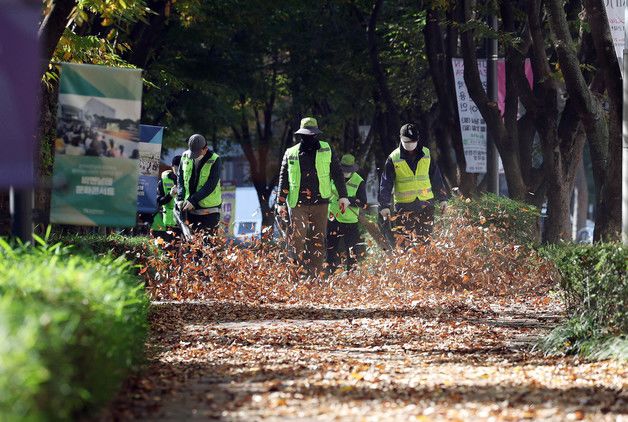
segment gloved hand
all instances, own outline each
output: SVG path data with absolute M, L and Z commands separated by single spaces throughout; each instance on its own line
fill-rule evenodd
M 278 213 L 281 218 L 285 220 L 287 218 L 288 214 L 287 206 L 284 204 L 280 205 L 277 205 L 276 208 Z
M 448 207 L 448 202 L 446 201 L 441 201 L 439 205 L 440 207 L 441 216 L 442 214 L 443 216 L 446 212 Z
M 391 212 L 389 208 L 384 208 L 380 210 L 380 214 L 384 220 L 388 220 L 390 218 L 391 214 Z
M 181 210 L 184 211 L 191 211 L 195 209 L 195 206 L 189 201 L 187 200 L 183 202 Z
M 178 192 L 178 188 L 175 184 L 171 189 L 170 191 L 170 195 L 173 197 L 177 197 L 176 196 Z
M 338 202 L 339 204 L 340 211 L 344 214 L 346 212 L 350 205 L 350 203 L 349 199 L 345 198 L 340 198 Z
M 182 211 L 183 205 L 186 202 L 183 200 L 177 200 L 175 203 L 176 208 L 180 211 Z

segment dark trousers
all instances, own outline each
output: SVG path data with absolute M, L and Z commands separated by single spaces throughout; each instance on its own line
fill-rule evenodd
M 201 215 L 189 213 L 187 215 L 187 219 L 189 223 L 191 230 L 195 231 L 204 230 L 207 234 L 212 235 L 216 234 L 219 227 L 220 221 L 220 213 L 216 212 L 211 214 Z
M 290 233 L 288 239 L 289 250 L 292 260 L 303 268 L 311 277 L 316 277 L 323 273 L 326 254 L 326 241 L 328 210 L 328 204 L 318 204 L 314 205 L 298 205 L 291 210 L 291 216 Z
M 361 243 L 359 228 L 357 223 L 342 223 L 335 220 L 328 222 L 327 231 L 327 260 L 330 271 L 335 271 L 341 263 L 341 254 L 346 255 L 346 269 L 349 270 L 354 266 L 358 259 L 362 257 L 364 253 Z
M 426 204 L 426 206 L 416 209 L 397 209 L 394 230 L 396 236 L 401 236 L 406 247 L 417 243 L 427 243 L 433 230 L 434 212 L 434 206 L 431 204 Z

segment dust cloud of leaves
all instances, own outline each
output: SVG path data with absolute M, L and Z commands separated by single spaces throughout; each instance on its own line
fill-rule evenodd
M 424 299 L 426 294 L 450 295 L 457 298 L 490 296 L 499 297 L 537 297 L 545 294 L 552 285 L 553 267 L 539 257 L 530 248 L 505 242 L 494 228 L 472 226 L 461 220 L 445 229 L 436 229 L 431 242 L 385 254 L 372 247 L 373 252 L 351 272 L 338 272 L 330 276 L 304 280 L 300 276 L 305 269 L 290 265 L 285 247 L 263 238 L 244 247 L 216 238 L 204 245 L 201 239 L 169 250 L 165 257 L 151 258 L 147 263 L 149 270 L 144 273 L 148 290 L 155 300 L 228 300 L 251 303 L 321 303 L 346 306 L 371 304 L 402 305 Z

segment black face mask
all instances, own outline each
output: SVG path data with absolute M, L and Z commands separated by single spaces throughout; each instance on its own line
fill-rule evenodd
M 318 140 L 317 140 L 315 135 L 301 135 L 301 147 L 305 150 L 311 150 L 309 151 L 316 149 L 318 146 Z

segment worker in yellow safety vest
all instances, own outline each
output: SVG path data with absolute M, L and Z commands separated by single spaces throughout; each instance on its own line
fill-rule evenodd
M 344 176 L 338 160 L 328 143 L 319 138 L 321 131 L 315 118 L 307 117 L 301 120 L 300 128 L 295 133 L 295 137 L 299 142 L 286 150 L 281 164 L 277 205 L 277 211 L 282 218 L 287 218 L 289 206 L 291 222 L 288 239 L 289 252 L 293 261 L 301 266 L 307 275 L 315 277 L 323 273 L 326 257 L 326 242 L 329 201 L 332 195 L 332 180 L 335 185 L 339 196 L 338 205 L 341 213 L 345 213 L 349 204 Z
M 388 157 L 381 177 L 379 194 L 378 198 L 381 217 L 385 220 L 391 220 L 391 210 L 394 200 L 394 210 L 398 218 L 394 219 L 396 230 L 403 233 L 405 239 L 411 242 L 426 242 L 432 232 L 435 208 L 434 203 L 438 201 L 443 211 L 448 197 L 439 168 L 431 158 L 430 150 L 419 134 L 418 128 L 413 124 L 404 124 L 400 130 L 400 145 Z
M 199 134 L 193 134 L 188 140 L 188 149 L 183 153 L 179 169 L 177 203 L 178 209 L 187 214 L 187 219 L 192 229 L 204 230 L 209 234 L 214 234 L 219 226 L 222 201 L 220 177 L 221 171 L 221 161 L 219 156 L 209 148 L 205 138 Z
M 157 200 L 158 211 L 154 218 L 152 227 L 154 236 L 162 238 L 166 243 L 170 243 L 179 233 L 179 229 L 174 215 L 175 199 L 177 195 L 177 174 L 181 159 L 179 154 L 172 159 L 171 168 L 162 172 L 157 188 L 158 191 Z
M 341 251 L 346 257 L 346 269 L 350 270 L 359 258 L 363 256 L 365 251 L 361 244 L 360 231 L 358 225 L 360 210 L 367 206 L 366 185 L 363 178 L 357 173 L 357 164 L 354 156 L 350 154 L 344 154 L 340 162 L 347 189 L 347 195 L 350 205 L 345 213 L 341 213 L 338 203 L 339 198 L 335 184 L 332 183 L 332 196 L 329 206 L 329 219 L 327 231 L 327 260 L 330 272 L 334 271 L 338 268 L 341 258 Z

